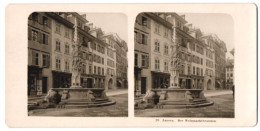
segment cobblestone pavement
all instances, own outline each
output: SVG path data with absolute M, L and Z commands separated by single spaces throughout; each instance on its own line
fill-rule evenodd
M 28 115 L 31 116 L 65 116 L 84 117 L 106 117 L 110 116 L 117 117 L 123 117 L 123 116 L 127 117 L 128 115 L 128 94 L 121 94 L 123 95 L 110 96 L 109 98 L 112 100 L 116 100 L 116 104 L 114 105 L 99 107 L 88 108 L 72 109 L 61 109 L 57 108 L 41 109 L 32 110 L 28 112 Z
M 210 106 L 194 108 L 174 109 L 149 109 L 139 110 L 135 110 L 135 116 L 138 117 L 199 117 L 218 118 L 234 118 L 234 104 L 233 95 L 229 95 L 231 94 L 227 95 L 223 95 L 211 97 L 208 97 L 209 100 L 214 101 L 214 105 Z

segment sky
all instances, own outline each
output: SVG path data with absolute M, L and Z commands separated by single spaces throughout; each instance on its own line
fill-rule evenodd
M 86 14 L 86 19 L 90 22 L 88 23 L 93 23 L 93 26 L 100 27 L 101 27 L 101 29 L 107 33 L 111 32 L 116 33 L 120 36 L 119 37 L 127 42 L 128 37 L 127 34 L 127 16 L 123 14 L 119 13 L 83 13 Z
M 205 13 L 178 13 L 181 14 L 185 14 L 185 19 L 194 26 L 200 28 L 201 31 L 206 34 L 212 33 L 217 35 L 220 39 L 224 41 L 226 44 L 227 49 L 226 58 L 233 58 L 233 57 L 230 53 L 230 52 L 234 47 L 234 22 L 231 16 L 227 14 L 223 14 L 217 13 L 219 14 Z

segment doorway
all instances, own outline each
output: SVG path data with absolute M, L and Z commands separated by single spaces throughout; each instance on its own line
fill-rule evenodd
M 141 77 L 141 94 L 145 94 L 146 92 L 146 77 Z

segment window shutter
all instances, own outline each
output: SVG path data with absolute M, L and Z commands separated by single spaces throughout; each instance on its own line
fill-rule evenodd
M 36 59 L 35 61 L 36 54 L 33 50 L 32 53 L 32 65 L 36 65 Z
M 28 28 L 28 39 L 31 40 L 32 36 L 32 32 L 31 28 Z
M 46 63 L 47 61 L 46 66 L 49 67 L 50 65 L 50 56 L 48 54 L 47 56 L 46 60 L 47 58 Z
M 149 67 L 149 56 L 146 56 L 146 66 Z
M 42 33 L 38 32 L 38 42 L 41 43 L 42 43 Z
M 48 27 L 51 28 L 51 21 L 49 17 L 47 21 L 48 23 Z
M 48 39 L 49 41 L 48 36 L 48 35 L 45 35 L 45 44 L 48 44 Z

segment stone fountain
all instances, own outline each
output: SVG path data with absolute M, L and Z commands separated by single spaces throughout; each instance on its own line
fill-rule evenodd
M 80 48 L 81 46 L 78 41 L 78 37 L 77 24 L 76 26 L 77 21 L 75 17 L 74 34 L 74 36 L 72 48 L 73 48 L 72 55 L 73 55 L 72 68 L 72 74 L 71 85 L 73 85 L 69 88 L 54 88 L 50 89 L 47 96 L 45 97 L 46 101 L 50 102 L 51 101 L 61 107 L 70 108 L 80 108 L 102 106 L 115 104 L 117 102 L 108 99 L 106 95 L 105 88 L 83 88 L 80 84 L 80 80 L 82 65 L 82 60 L 80 57 Z

